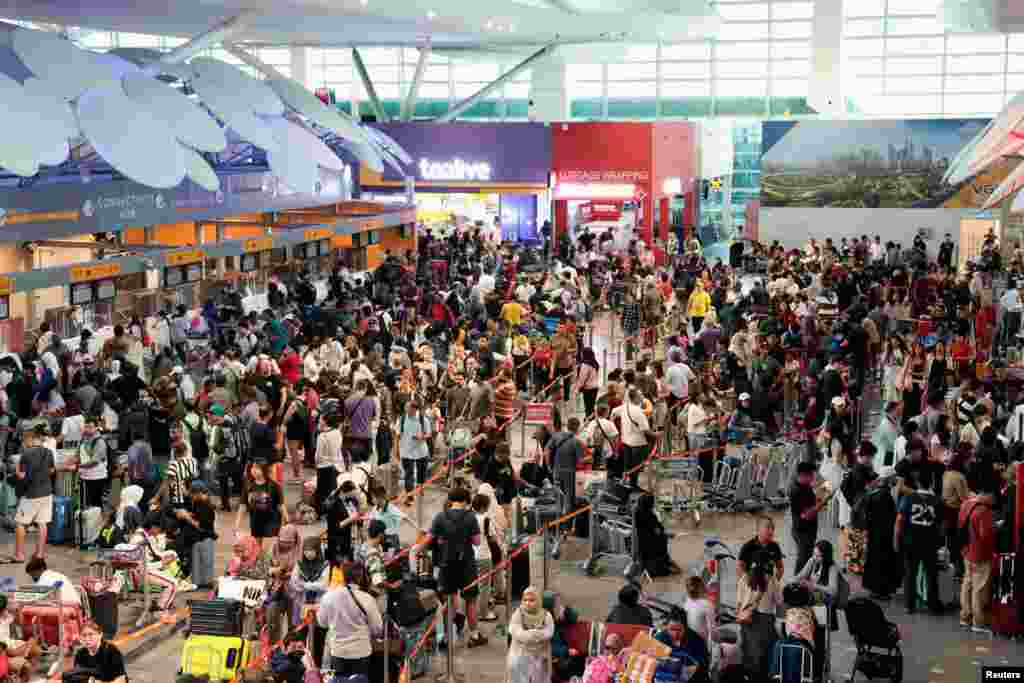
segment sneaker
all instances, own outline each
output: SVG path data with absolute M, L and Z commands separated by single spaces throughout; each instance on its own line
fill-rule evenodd
M 497 621 L 498 617 L 494 612 L 490 612 L 479 618 L 482 621 L 489 622 Z
M 992 632 L 990 628 L 975 625 L 971 627 L 971 632 L 979 634 L 992 635 Z
M 960 620 L 959 624 L 961 628 L 973 629 L 973 625 L 972 622 L 961 620 Z
M 486 637 L 479 633 L 471 635 L 467 641 L 467 648 L 474 648 L 480 646 L 486 645 L 488 641 Z

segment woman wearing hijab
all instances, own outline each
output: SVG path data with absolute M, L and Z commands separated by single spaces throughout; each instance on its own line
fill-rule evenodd
M 583 396 L 585 411 L 585 417 L 589 418 L 594 414 L 595 410 L 600 383 L 600 368 L 593 349 L 589 347 L 583 347 L 581 354 L 580 363 L 577 369 L 577 374 L 575 380 L 575 388 Z
M 510 642 L 507 661 L 507 683 L 548 683 L 551 679 L 551 640 L 554 634 L 554 619 L 542 606 L 542 593 L 535 587 L 531 586 L 524 590 L 520 606 L 512 615 L 509 625 Z
M 644 494 L 638 501 L 635 520 L 638 536 L 638 544 L 641 566 L 653 577 L 661 577 L 680 573 L 680 569 L 670 557 L 668 546 L 668 538 L 665 529 L 654 510 L 655 499 L 651 494 Z
M 287 619 L 287 630 L 299 623 L 295 609 L 300 603 L 298 594 L 290 590 L 290 579 L 300 554 L 301 535 L 297 527 L 288 523 L 281 530 L 271 549 L 270 568 L 271 581 L 267 591 L 270 598 L 266 618 L 271 643 L 278 642 L 282 634 L 280 629 L 282 618 Z
M 302 552 L 291 574 L 290 587 L 291 593 L 297 596 L 293 613 L 296 624 L 302 622 L 306 611 L 316 612 L 317 606 L 328 589 L 330 578 L 330 566 L 324 556 L 319 535 L 306 537 L 302 543 Z M 323 658 L 327 629 L 316 625 L 313 635 L 313 653 L 314 661 L 321 662 Z
M 125 539 L 130 538 L 141 525 L 144 519 L 140 504 L 145 492 L 141 486 L 131 485 L 122 490 L 119 504 L 115 518 L 115 534 L 120 538 Z

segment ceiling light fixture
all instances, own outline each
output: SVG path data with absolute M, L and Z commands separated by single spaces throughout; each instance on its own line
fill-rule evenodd
M 430 9 L 427 13 L 427 17 L 430 21 L 437 17 L 436 16 L 436 12 Z
M 485 25 L 485 28 L 489 30 L 493 28 L 493 22 L 494 21 L 488 20 Z
M 368 6 L 369 0 L 360 0 L 360 4 L 364 7 Z

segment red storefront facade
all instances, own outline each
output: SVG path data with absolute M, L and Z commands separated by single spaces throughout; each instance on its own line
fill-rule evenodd
M 665 239 L 668 233 L 667 197 L 683 195 L 686 205 L 685 224 L 692 228 L 695 182 L 697 167 L 697 131 L 694 124 L 686 122 L 645 123 L 633 122 L 594 122 L 590 123 L 552 123 L 552 180 L 553 214 L 556 239 L 565 235 L 570 223 L 570 204 L 607 202 L 634 205 L 637 234 L 650 245 L 654 236 L 656 205 L 658 214 L 657 239 Z

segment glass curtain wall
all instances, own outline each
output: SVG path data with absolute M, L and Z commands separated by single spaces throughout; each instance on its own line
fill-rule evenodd
M 746 219 L 746 208 L 750 202 L 760 200 L 760 166 L 762 134 L 760 120 L 734 121 L 732 132 L 734 151 L 733 173 L 730 177 L 722 178 L 722 190 L 710 190 L 706 200 L 701 199 L 701 225 L 711 227 L 714 231 L 702 229 L 701 234 L 713 234 L 723 240 L 735 238 Z
M 718 0 L 718 10 L 724 20 L 718 36 L 713 40 L 629 46 L 621 59 L 609 64 L 567 64 L 567 84 L 572 119 L 645 119 L 668 118 L 797 116 L 812 113 L 807 104 L 813 0 Z
M 871 117 L 967 117 L 996 115 L 1010 98 L 1024 90 L 1024 34 L 948 33 L 936 11 L 936 0 L 858 0 L 845 3 L 843 50 L 845 88 L 852 112 Z
M 454 60 L 442 55 L 431 53 L 419 88 L 414 117 L 431 118 L 444 114 L 456 103 L 480 90 L 514 65 L 509 63 L 494 63 Z M 387 114 L 392 117 L 398 117 L 415 76 L 420 51 L 415 48 L 363 48 L 360 53 Z M 364 114 L 372 113 L 368 98 L 352 62 L 350 49 L 344 48 L 310 49 L 311 77 L 310 88 L 325 87 L 334 89 L 339 106 L 347 112 L 359 111 Z M 531 74 L 527 70 L 464 113 L 462 118 L 505 119 L 526 119 Z

